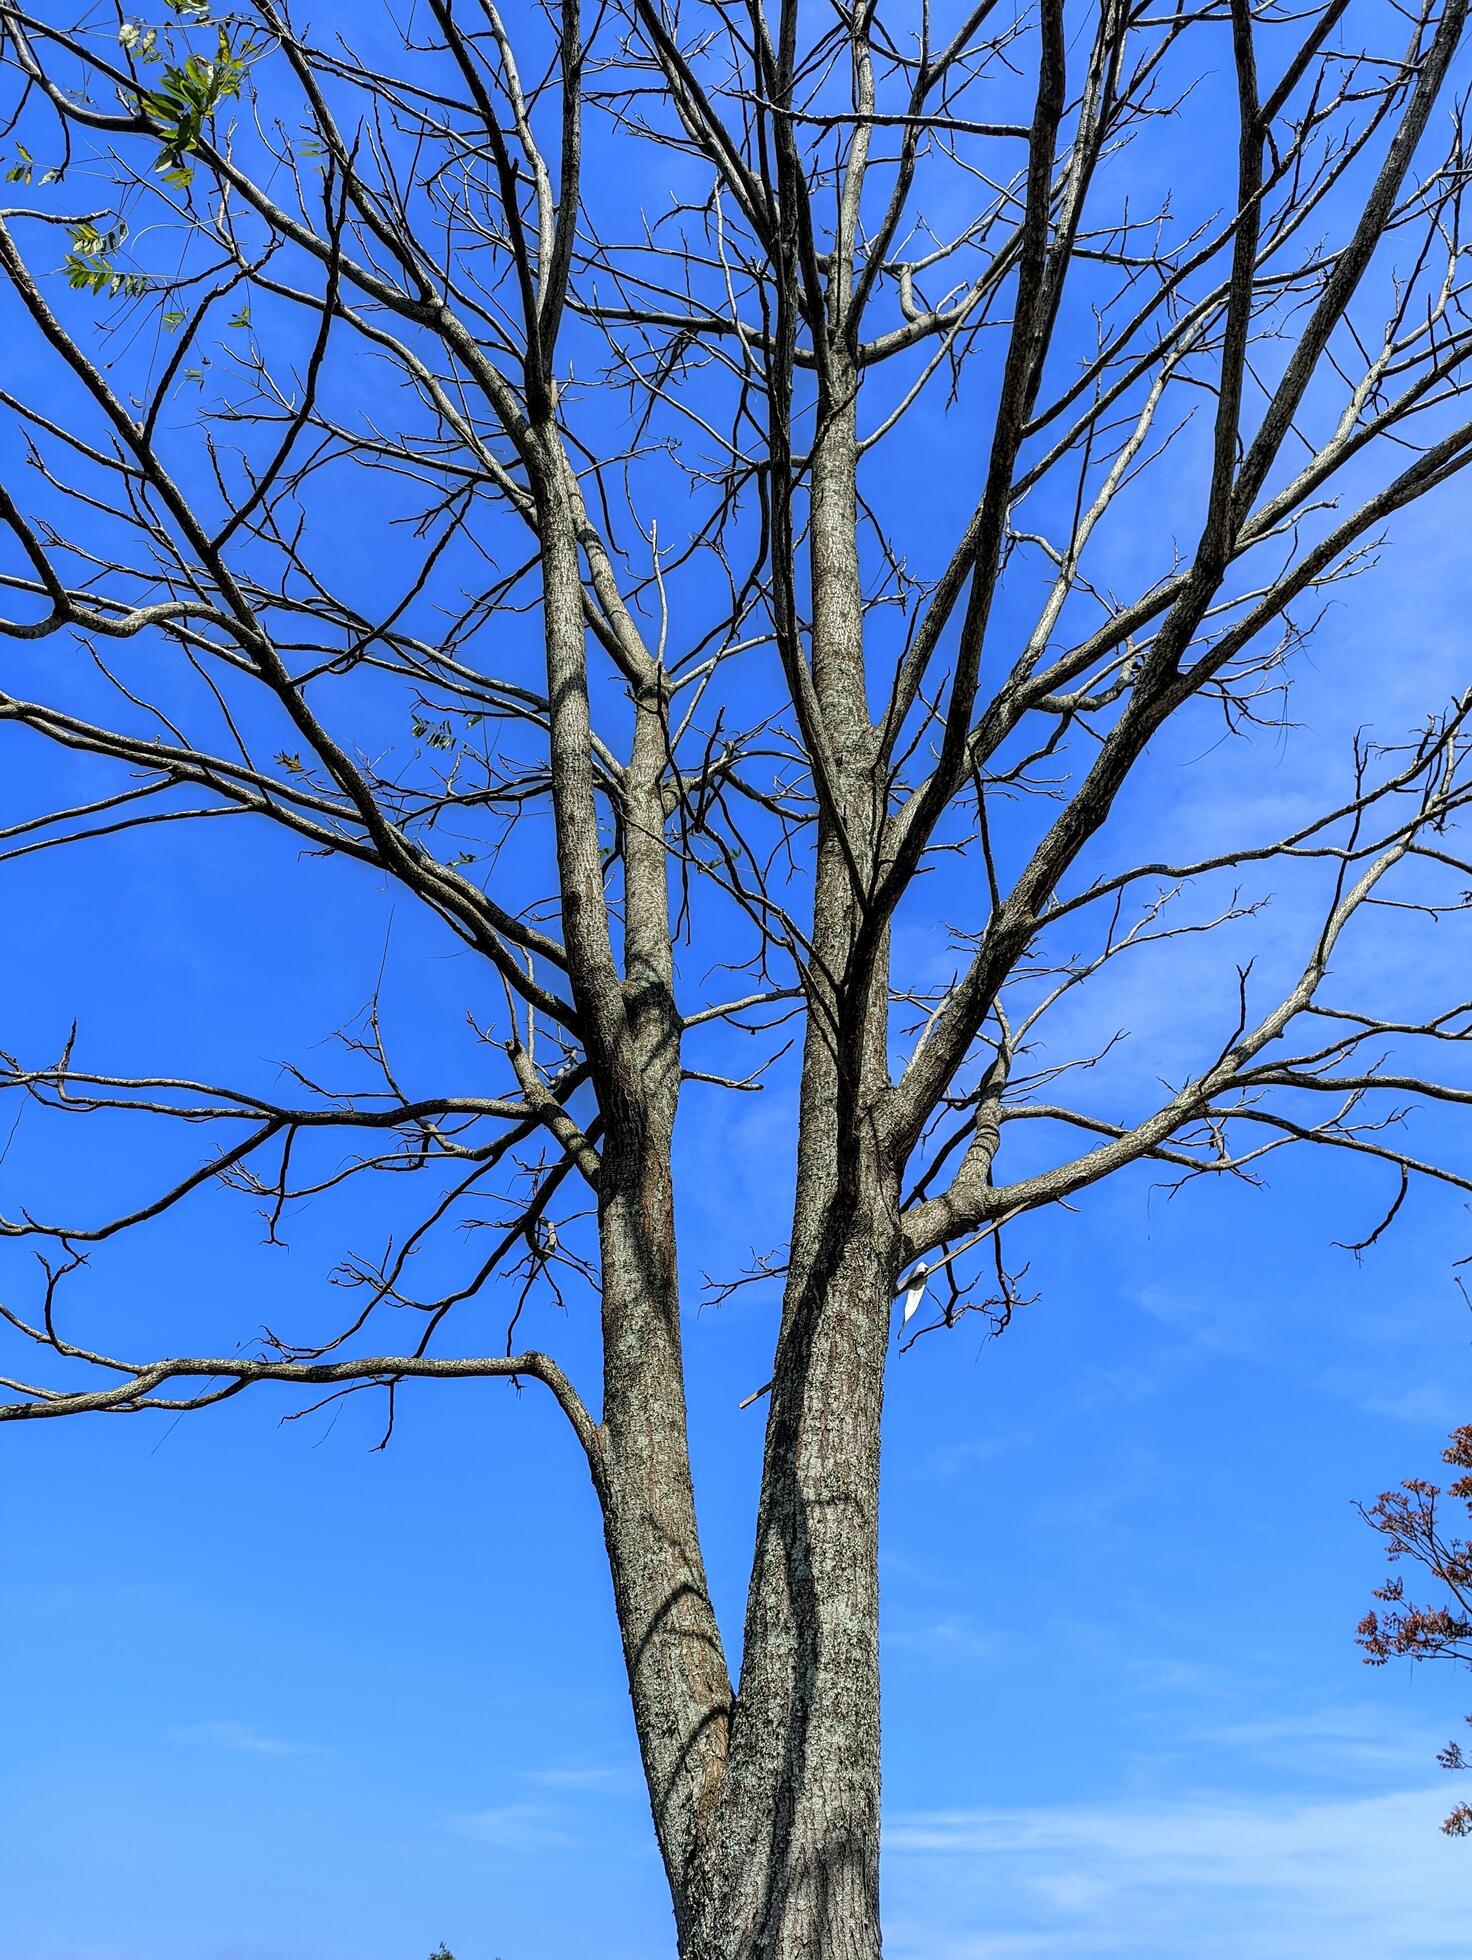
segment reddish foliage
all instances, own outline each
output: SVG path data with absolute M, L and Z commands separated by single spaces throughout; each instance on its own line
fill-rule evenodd
M 1440 1659 L 1472 1666 L 1472 1542 L 1448 1533 L 1438 1512 L 1438 1500 L 1448 1498 L 1464 1502 L 1472 1518 L 1472 1474 L 1464 1474 L 1445 1488 L 1423 1480 L 1407 1480 L 1397 1490 L 1384 1492 L 1360 1514 L 1387 1539 L 1387 1557 L 1393 1562 L 1408 1558 L 1419 1564 L 1447 1595 L 1441 1604 L 1424 1606 L 1407 1603 L 1403 1578 L 1393 1575 L 1373 1595 L 1389 1612 L 1368 1611 L 1355 1630 L 1369 1665 L 1381 1666 L 1394 1657 L 1419 1661 Z M 1472 1424 L 1455 1429 L 1442 1459 L 1455 1468 L 1472 1473 Z M 1449 1836 L 1472 1836 L 1472 1805 L 1459 1802 L 1441 1826 Z M 1455 1772 L 1472 1766 L 1460 1745 L 1453 1740 L 1437 1756 L 1442 1767 Z

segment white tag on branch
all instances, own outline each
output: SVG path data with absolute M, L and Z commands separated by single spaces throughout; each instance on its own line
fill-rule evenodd
M 907 1323 L 917 1310 L 924 1296 L 926 1289 L 927 1270 L 922 1267 L 918 1271 L 905 1298 L 902 1313 L 902 1325 Z

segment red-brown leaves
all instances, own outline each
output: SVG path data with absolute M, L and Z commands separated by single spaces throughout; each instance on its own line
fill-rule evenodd
M 1437 1604 L 1417 1605 L 1406 1601 L 1404 1580 L 1397 1574 L 1375 1590 L 1374 1597 L 1391 1610 L 1367 1612 L 1355 1632 L 1368 1664 L 1379 1666 L 1396 1657 L 1417 1661 L 1440 1659 L 1472 1666 L 1472 1542 L 1447 1532 L 1438 1513 L 1438 1501 L 1444 1497 L 1463 1502 L 1472 1517 L 1472 1476 L 1460 1477 L 1446 1489 L 1421 1479 L 1405 1480 L 1397 1490 L 1382 1492 L 1370 1507 L 1361 1507 L 1362 1517 L 1387 1540 L 1387 1556 L 1392 1562 L 1408 1558 L 1421 1565 L 1446 1596 Z M 1455 1429 L 1442 1459 L 1453 1467 L 1472 1472 L 1472 1424 Z M 1441 1826 L 1450 1836 L 1472 1836 L 1472 1804 L 1458 1803 Z M 1456 1772 L 1472 1765 L 1454 1740 L 1436 1758 L 1443 1768 Z

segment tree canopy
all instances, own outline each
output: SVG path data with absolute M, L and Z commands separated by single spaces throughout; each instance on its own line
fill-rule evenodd
M 386 1436 L 407 1385 L 492 1378 L 544 1386 L 565 1415 L 599 1501 L 637 1731 L 683 1954 L 705 1960 L 878 1954 L 878 1446 L 885 1374 L 896 1352 L 975 1313 L 1000 1330 L 1025 1296 L 1026 1242 L 1115 1175 L 1257 1180 L 1274 1152 L 1312 1144 L 1383 1179 L 1350 1240 L 1379 1241 L 1416 1179 L 1472 1191 L 1472 1167 L 1417 1151 L 1403 1109 L 1472 1102 L 1456 1067 L 1470 1009 L 1405 975 L 1389 989 L 1339 984 L 1346 947 L 1377 930 L 1462 929 L 1468 677 L 1450 686 L 1407 639 L 1334 683 L 1362 707 L 1329 790 L 1280 813 L 1255 800 L 1307 659 L 1335 660 L 1335 617 L 1395 530 L 1469 465 L 1464 5 L 1041 3 L 1036 9 L 624 4 L 502 10 L 461 0 L 316 27 L 273 1 L 110 22 L 0 1 L 12 207 L 0 223 L 9 380 L 1 724 L 33 768 L 0 833 L 0 861 L 145 832 L 160 845 L 246 822 L 291 847 L 282 876 L 373 878 L 392 890 L 420 969 L 453 948 L 463 995 L 407 1056 L 386 1034 L 378 996 L 331 1048 L 248 1080 L 110 1063 L 76 1030 L 54 1055 L 6 1055 L 0 1086 L 101 1161 L 84 1188 L 52 1171 L 0 1224 L 9 1254 L 41 1254 L 34 1294 L 2 1309 L 20 1354 L 0 1419 L 197 1411 L 259 1386 L 384 1397 Z M 765 1093 L 794 1096 L 784 1218 L 741 1276 L 783 1296 L 763 1405 L 766 1441 L 739 1671 L 711 1605 L 690 1471 L 676 1231 L 681 1097 Z M 379 1242 L 347 1245 L 301 1323 L 200 1328 L 186 1351 L 142 1351 L 106 1307 L 108 1241 L 168 1226 L 223 1185 L 274 1240 L 372 1184 Z M 1211 1029 L 1179 1071 L 1100 1018 L 1112 975 L 1134 962 L 1169 990 L 1174 959 L 1204 936 Z M 1219 745 L 1240 762 L 1241 813 L 1200 823 L 1193 795 Z M 597 1380 L 558 1359 L 558 1308 L 599 1323 Z

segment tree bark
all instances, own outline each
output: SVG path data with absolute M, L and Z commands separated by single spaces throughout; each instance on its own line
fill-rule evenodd
M 683 1940 L 691 1875 L 725 1761 L 731 1685 L 703 1565 L 691 1480 L 680 1324 L 671 1152 L 681 1073 L 681 1023 L 674 997 L 662 780 L 667 757 L 664 680 L 651 661 L 636 656 L 635 730 L 618 797 L 624 883 L 622 972 L 614 957 L 590 756 L 584 612 L 573 478 L 551 422 L 537 433 L 536 457 L 552 743 L 552 789 L 564 924 L 574 996 L 584 1027 L 605 1132 L 596 1181 L 602 1285 L 603 1407 L 593 1462 L 632 1704 L 656 1830 Z
M 668 1180 L 656 1167 L 632 1178 L 626 1191 L 614 1191 L 601 1207 L 606 1355 L 602 1495 L 605 1535 L 631 1696 L 650 1801 L 683 1947 L 689 1927 L 688 1904 L 704 1830 L 715 1805 L 725 1761 L 731 1685 L 703 1566 L 689 1465 Z
M 720 1807 L 712 1894 L 687 1953 L 701 1960 L 877 1960 L 880 1763 L 877 1546 L 880 1419 L 894 1239 L 878 1192 L 856 1210 L 835 1206 L 814 1264 L 790 1289 L 773 1392 L 741 1675 Z
M 887 939 L 874 971 L 855 980 L 851 963 L 861 915 L 860 881 L 871 877 L 884 803 L 874 775 L 874 736 L 865 695 L 856 523 L 853 374 L 838 364 L 824 399 L 812 467 L 811 558 L 814 684 L 832 746 L 836 807 L 819 819 L 789 1277 L 775 1361 L 739 1687 L 731 1722 L 729 1756 L 686 1955 L 693 1960 L 874 1960 L 881 1952 L 878 1880 L 880 1753 L 877 1554 L 880 1426 L 890 1309 L 900 1251 L 896 1179 L 868 1139 L 868 1114 L 887 1085 L 885 1012 Z
M 730 1678 L 704 1569 L 690 1468 L 681 1335 L 671 1151 L 680 1080 L 680 1020 L 674 997 L 661 779 L 666 754 L 658 680 L 636 702 L 636 729 L 621 811 L 626 889 L 623 992 L 641 1089 L 637 1110 L 624 1110 L 609 1125 L 598 1181 L 604 1354 L 603 1513 L 617 1612 L 648 1789 L 682 1943 L 689 1927 L 688 1898 L 725 1767 L 731 1696 Z

